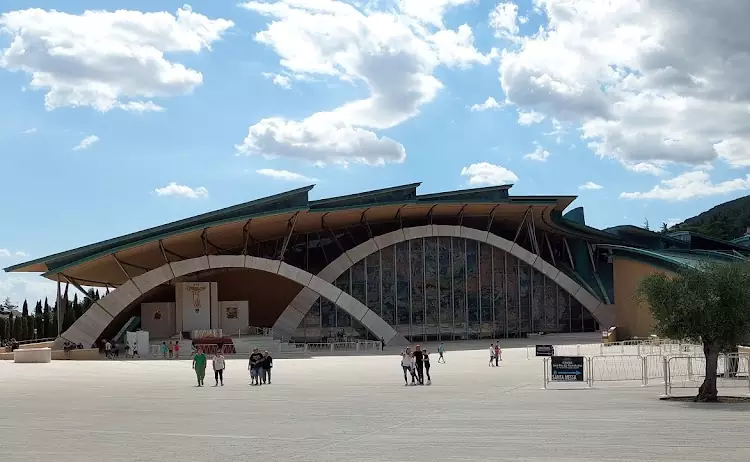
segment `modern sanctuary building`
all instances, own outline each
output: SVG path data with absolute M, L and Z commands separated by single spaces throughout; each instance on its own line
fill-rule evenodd
M 743 259 L 750 248 L 684 232 L 668 236 L 628 225 L 600 231 L 586 225 L 583 208 L 568 210 L 575 196 L 514 196 L 510 185 L 430 194 L 417 194 L 419 183 L 321 200 L 308 200 L 309 186 L 74 249 L 6 268 L 10 272 L 37 272 L 61 285 L 105 287 L 108 294 L 99 300 L 58 339 L 88 346 L 103 338 L 111 338 L 127 330 L 146 329 L 154 339 L 172 337 L 181 332 L 188 339 L 193 331 L 220 329 L 228 336 L 252 326 L 272 328 L 274 337 L 303 342 L 319 342 L 332 337 L 372 339 L 398 345 L 416 341 L 522 337 L 533 332 L 584 332 L 617 326 L 620 338 L 649 335 L 652 321 L 648 309 L 637 305 L 632 298 L 639 281 L 647 274 L 705 262 Z

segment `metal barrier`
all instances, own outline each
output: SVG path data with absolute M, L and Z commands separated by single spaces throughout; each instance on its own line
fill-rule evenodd
M 705 378 L 706 372 L 706 357 L 694 356 L 672 356 L 664 358 L 664 367 L 665 379 L 664 384 L 666 396 L 670 396 L 673 388 L 699 388 Z M 746 388 L 750 394 L 750 355 L 746 354 L 733 353 L 719 355 L 717 366 L 717 388 Z
M 356 352 L 379 351 L 381 350 L 382 344 L 377 341 L 365 341 L 345 342 L 315 343 L 305 343 L 304 345 L 305 351 L 313 353 L 333 352 Z
M 668 343 L 664 341 L 657 343 L 639 340 L 640 341 L 629 341 L 609 343 L 591 344 L 573 344 L 553 345 L 555 354 L 559 356 L 609 356 L 632 355 L 647 356 L 651 355 L 664 356 L 676 355 L 681 356 L 689 355 L 703 356 L 703 350 L 702 345 L 678 343 Z M 526 350 L 526 356 L 528 360 L 534 358 L 536 345 L 527 345 Z
M 647 386 L 646 361 L 645 357 L 637 355 L 622 355 L 618 356 L 594 356 L 589 359 L 589 370 L 590 386 L 593 386 L 594 382 L 599 381 L 640 381 L 642 386 Z

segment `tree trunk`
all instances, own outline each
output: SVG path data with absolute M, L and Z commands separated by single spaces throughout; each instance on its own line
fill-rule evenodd
M 700 387 L 695 401 L 706 402 L 714 402 L 718 400 L 717 379 L 717 372 L 719 349 L 709 342 L 704 342 L 703 349 L 706 360 L 705 377 L 703 384 Z

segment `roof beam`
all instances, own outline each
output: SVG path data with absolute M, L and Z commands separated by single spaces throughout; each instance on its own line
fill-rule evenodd
M 458 214 L 458 225 L 461 226 L 462 226 L 463 219 L 464 215 L 464 209 L 466 208 L 467 204 L 463 204 Z
M 120 261 L 116 256 L 114 253 L 112 254 L 110 254 L 114 259 L 117 264 L 117 265 L 129 281 L 131 278 L 131 277 L 127 271 L 125 269 Z
M 288 220 L 287 227 L 288 230 L 287 235 L 284 240 L 282 246 L 279 256 L 278 260 L 283 261 L 286 250 L 288 246 L 290 240 L 293 234 L 298 218 L 299 212 L 296 212 L 290 220 Z
M 82 287 L 77 281 L 75 278 L 68 276 L 63 273 L 60 273 L 63 277 L 64 278 L 78 290 L 80 291 L 85 298 L 89 299 L 92 303 L 96 302 Z
M 368 236 L 371 240 L 373 238 L 373 234 L 368 221 L 367 222 L 366 213 L 370 210 L 370 206 L 362 212 L 360 220 L 360 224 L 364 226 L 365 227 L 368 234 Z
M 494 219 L 496 210 L 499 205 L 500 204 L 496 204 L 491 210 L 487 228 L 487 232 L 490 232 Z

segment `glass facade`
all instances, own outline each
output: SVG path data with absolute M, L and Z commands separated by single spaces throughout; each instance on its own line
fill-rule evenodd
M 335 285 L 366 305 L 411 341 L 523 337 L 532 332 L 588 332 L 598 330 L 598 325 L 588 310 L 553 281 L 534 268 L 510 254 L 484 243 L 455 237 L 430 237 L 401 242 L 372 254 L 355 264 L 335 281 Z M 350 316 L 325 299 L 318 299 L 301 323 L 295 335 L 297 339 L 312 342 L 339 336 L 373 339 L 373 335 Z

